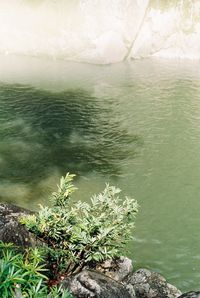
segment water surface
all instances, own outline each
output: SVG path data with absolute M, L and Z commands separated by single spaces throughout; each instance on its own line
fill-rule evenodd
M 198 63 L 190 61 L 149 60 L 135 61 L 109 66 L 88 65 L 21 57 L 6 57 L 1 58 L 0 81 L 0 199 L 34 209 L 39 202 L 48 203 L 48 197 L 55 188 L 60 176 L 69 171 L 78 175 L 76 181 L 78 187 L 77 198 L 86 199 L 95 192 L 99 192 L 107 182 L 117 185 L 128 195 L 136 197 L 141 207 L 137 218 L 134 240 L 130 245 L 130 256 L 135 260 L 135 267 L 147 267 L 162 273 L 169 281 L 184 291 L 198 288 L 200 272 L 199 233 L 200 219 L 199 215 L 200 197 L 200 72 Z

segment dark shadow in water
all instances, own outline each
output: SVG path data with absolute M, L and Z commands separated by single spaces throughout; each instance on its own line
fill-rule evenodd
M 5 179 L 14 182 L 32 183 L 34 184 L 46 175 L 52 168 L 56 168 L 64 175 L 67 171 L 78 174 L 83 174 L 86 172 L 96 171 L 103 174 L 114 175 L 119 175 L 121 166 L 135 156 L 141 144 L 139 136 L 129 134 L 125 129 L 121 128 L 121 124 L 112 110 L 112 103 L 101 101 L 93 97 L 87 92 L 83 90 L 70 90 L 60 93 L 39 90 L 34 88 L 20 85 L 10 85 L 0 84 L 0 179 Z

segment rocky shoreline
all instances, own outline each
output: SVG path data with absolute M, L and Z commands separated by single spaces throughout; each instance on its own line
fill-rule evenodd
M 168 283 L 164 277 L 157 273 L 143 268 L 134 272 L 131 260 L 125 257 L 121 257 L 118 261 L 107 261 L 97 266 L 92 270 L 86 268 L 76 275 L 65 278 L 61 281 L 62 285 L 70 290 L 75 297 L 80 298 L 88 298 L 92 297 L 103 298 L 177 298 L 200 298 L 200 291 L 194 292 L 190 292 L 182 294 L 181 291 L 174 286 Z M 35 246 L 39 244 L 34 235 L 27 231 L 25 227 L 18 222 L 20 216 L 31 213 L 31 211 L 11 204 L 1 203 L 0 206 L 0 240 L 4 242 L 11 242 L 21 247 Z

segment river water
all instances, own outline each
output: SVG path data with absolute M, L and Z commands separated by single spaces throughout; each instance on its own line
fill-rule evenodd
M 38 203 L 49 204 L 49 196 L 56 187 L 60 177 L 69 171 L 77 174 L 76 183 L 78 189 L 76 197 L 84 200 L 103 189 L 106 181 L 123 189 L 123 194 L 135 197 L 138 201 L 140 208 L 134 233 L 134 239 L 129 246 L 129 256 L 134 259 L 135 268 L 146 267 L 161 273 L 172 283 L 184 291 L 198 288 L 200 273 L 199 231 L 200 221 L 200 91 L 200 74 L 199 63 L 188 60 L 177 60 L 145 59 L 104 66 L 55 61 L 29 57 L 1 56 L 0 75 L 0 201 L 13 202 L 21 206 L 36 209 Z

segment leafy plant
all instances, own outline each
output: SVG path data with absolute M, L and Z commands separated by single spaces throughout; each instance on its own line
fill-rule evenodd
M 45 274 L 47 270 L 44 267 L 44 261 L 40 251 L 36 248 L 26 250 L 25 253 L 17 252 L 16 248 L 13 244 L 0 242 L 0 297 L 7 298 L 69 298 L 73 298 L 67 290 L 63 290 L 62 288 L 54 287 L 49 290 L 47 283 L 48 278 Z
M 16 253 L 16 248 L 11 244 L 5 244 L 1 242 L 0 245 L 0 296 L 5 298 L 9 297 L 14 297 L 14 293 L 21 292 L 29 292 L 34 285 L 39 284 L 41 288 L 44 282 L 47 277 L 43 274 L 45 270 L 43 265 L 41 265 L 42 259 L 41 255 L 38 253 L 38 249 L 32 249 L 26 250 L 25 254 L 20 253 Z
M 59 272 L 68 275 L 79 272 L 84 266 L 103 261 L 107 259 L 118 257 L 121 253 L 125 243 L 131 238 L 132 230 L 134 226 L 133 219 L 137 211 L 138 206 L 136 201 L 127 197 L 122 201 L 119 198 L 120 189 L 114 187 L 107 184 L 105 190 L 101 193 L 92 197 L 89 203 L 78 201 L 71 205 L 71 195 L 76 189 L 73 184 L 73 179 L 75 175 L 71 175 L 68 173 L 66 177 L 62 177 L 57 192 L 53 193 L 52 198 L 53 207 L 48 207 L 40 206 L 40 210 L 37 214 L 27 216 L 22 218 L 21 222 L 27 226 L 28 230 L 34 233 L 43 241 L 47 244 L 50 258 L 51 270 L 55 270 L 54 275 Z
M 48 294 L 47 298 L 73 298 L 73 297 L 67 289 L 62 289 L 61 285 L 60 287 L 58 287 L 55 286 L 51 288 L 51 292 Z

